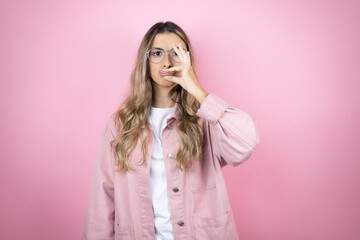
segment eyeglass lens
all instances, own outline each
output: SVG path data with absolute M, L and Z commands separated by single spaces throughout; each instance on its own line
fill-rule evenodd
M 155 63 L 159 63 L 163 60 L 165 55 L 165 51 L 161 49 L 151 49 L 149 53 L 149 58 L 151 62 Z M 175 62 L 180 62 L 179 56 L 177 54 L 172 48 L 169 53 L 170 55 L 171 60 Z

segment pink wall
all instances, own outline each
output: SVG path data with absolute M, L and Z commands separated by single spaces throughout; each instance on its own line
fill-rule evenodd
M 200 80 L 207 92 L 215 92 L 233 105 L 250 113 L 259 125 L 260 145 L 249 161 L 236 168 L 226 167 L 224 171 L 240 237 L 247 240 L 339 240 L 360 239 L 360 149 L 360 93 L 360 5 L 358 1 L 212 1 L 130 1 L 33 1 L 0 1 L 0 109 L 1 113 L 0 156 L 0 239 L 82 239 L 82 227 L 91 173 L 100 134 L 109 116 L 116 108 L 126 92 L 129 77 L 140 41 L 147 29 L 157 21 L 172 20 L 184 28 L 193 43 L 197 60 L 196 65 Z

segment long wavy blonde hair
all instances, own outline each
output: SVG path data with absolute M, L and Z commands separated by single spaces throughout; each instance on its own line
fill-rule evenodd
M 140 139 L 142 151 L 142 157 L 139 161 L 140 165 L 144 164 L 148 153 L 147 148 L 147 142 L 151 132 L 148 121 L 153 99 L 153 80 L 151 79 L 148 60 L 146 56 L 146 51 L 151 48 L 155 37 L 158 33 L 162 33 L 169 32 L 177 34 L 186 44 L 187 49 L 190 53 L 191 62 L 195 72 L 193 53 L 189 38 L 181 28 L 171 21 L 155 23 L 147 32 L 143 38 L 139 47 L 136 62 L 130 78 L 130 90 L 126 99 L 117 110 L 115 116 L 115 123 L 118 133 L 117 137 L 110 143 L 116 160 L 117 172 L 122 170 L 126 172 L 132 169 L 130 163 L 130 156 Z M 199 107 L 199 102 L 179 85 L 176 85 L 169 93 L 170 98 L 176 103 L 179 110 L 179 124 L 177 130 L 181 139 L 181 144 L 176 155 L 176 161 L 177 167 L 183 171 L 187 171 L 200 156 L 203 139 L 203 133 L 201 128 L 198 123 L 199 118 L 196 114 Z M 178 102 L 175 101 L 178 95 L 180 96 Z

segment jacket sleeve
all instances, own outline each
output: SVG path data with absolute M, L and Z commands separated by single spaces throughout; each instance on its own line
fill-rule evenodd
M 111 150 L 109 138 L 109 128 L 107 124 L 100 138 L 96 155 L 95 164 L 93 169 L 88 198 L 85 216 L 84 227 L 84 236 L 86 240 L 110 239 L 114 239 L 114 219 L 115 215 L 114 206 L 114 173 L 113 173 L 115 162 L 113 162 L 113 156 Z
M 259 143 L 259 139 L 258 130 L 255 121 L 245 112 L 236 108 L 230 107 L 228 103 L 223 100 L 213 93 L 210 93 L 205 99 L 198 110 L 197 115 L 208 122 L 210 131 L 209 137 L 211 137 L 210 141 L 213 145 L 213 152 L 220 162 L 221 166 L 230 165 L 234 167 L 240 164 L 249 158 Z

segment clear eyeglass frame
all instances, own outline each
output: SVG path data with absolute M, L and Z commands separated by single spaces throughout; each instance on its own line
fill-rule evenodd
M 172 55 L 171 53 L 176 53 L 174 49 L 172 48 L 169 50 L 165 50 L 161 48 L 157 47 L 153 47 L 155 48 L 152 48 L 148 50 L 147 49 L 146 55 L 149 60 L 153 63 L 161 63 L 163 60 L 165 56 L 165 55 L 166 52 L 170 52 L 170 55 L 171 60 L 177 63 L 180 63 L 181 62 L 179 58 L 179 61 L 174 60 Z M 157 62 L 155 62 L 151 61 L 150 56 L 150 52 L 153 50 L 159 50 L 163 52 L 164 53 L 161 59 Z M 184 51 L 187 51 L 185 48 Z

